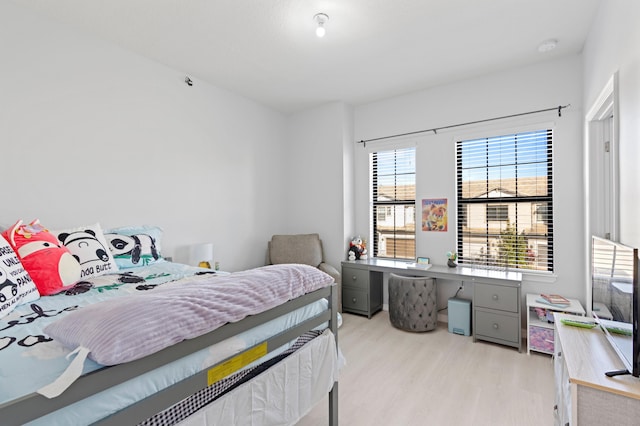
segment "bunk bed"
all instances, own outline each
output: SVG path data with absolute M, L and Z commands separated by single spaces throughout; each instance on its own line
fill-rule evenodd
M 108 425 L 137 424 L 167 424 L 162 414 L 192 403 L 195 396 L 212 395 L 209 390 L 245 371 L 257 371 L 228 385 L 181 417 L 177 424 L 293 424 L 329 393 L 328 424 L 338 425 L 338 373 L 342 360 L 337 346 L 338 306 L 337 286 L 332 278 L 315 268 L 305 265 L 272 265 L 227 275 L 161 260 L 152 264 L 82 281 L 66 291 L 23 304 L 0 320 L 0 418 L 3 425 L 101 424 Z M 250 300 L 258 287 L 266 286 L 264 279 L 242 294 L 242 282 L 251 280 L 252 275 L 275 274 L 288 279 L 292 276 L 314 284 L 301 291 L 295 290 L 290 298 L 264 309 L 255 304 L 256 311 L 213 326 L 203 334 L 176 337 L 181 341 L 119 360 L 118 356 L 131 351 L 117 348 L 122 342 L 108 339 L 103 349 L 116 355 L 116 359 L 103 364 L 93 360 L 91 350 L 80 363 L 81 372 L 66 383 L 58 384 L 80 356 L 73 338 L 89 329 L 98 329 L 94 335 L 111 332 L 123 314 L 119 310 L 128 303 L 135 308 L 125 312 L 141 311 L 141 315 L 150 315 L 138 304 L 143 295 L 165 295 L 177 305 L 181 303 L 175 291 L 199 285 L 198 293 L 189 294 L 191 304 L 201 293 L 204 304 L 226 299 L 231 292 Z M 156 328 L 138 335 L 142 347 L 152 347 Z M 116 306 L 114 318 L 92 323 L 95 312 L 112 312 Z M 26 371 L 39 379 L 33 384 L 21 384 Z M 35 367 L 36 359 L 55 358 L 55 362 Z M 159 318 L 170 318 L 173 303 L 169 303 L 167 312 L 158 312 Z M 146 318 L 133 315 L 131 322 L 144 323 Z M 124 328 L 121 332 L 128 340 L 133 335 Z M 180 324 L 172 333 L 189 327 Z M 68 325 L 82 325 L 70 331 Z M 49 393 L 51 386 L 59 388 Z

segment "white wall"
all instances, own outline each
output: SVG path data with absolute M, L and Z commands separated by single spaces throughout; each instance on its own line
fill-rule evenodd
M 349 152 L 353 138 L 352 121 L 352 108 L 342 103 L 331 103 L 321 107 L 294 114 L 289 117 L 287 137 L 289 150 L 286 164 L 288 184 L 287 207 L 287 222 L 280 233 L 319 233 L 322 238 L 326 261 L 339 270 L 341 261 L 346 258 L 347 243 L 350 232 L 349 225 L 352 208 L 347 205 L 352 201 L 353 184 L 350 168 L 346 166 L 346 159 L 351 159 Z
M 105 227 L 147 223 L 161 226 L 164 230 L 163 253 L 184 261 L 184 245 L 208 240 L 214 243 L 215 256 L 225 270 L 236 270 L 264 264 L 265 245 L 275 228 L 283 228 L 286 221 L 281 205 L 287 200 L 284 189 L 285 179 L 286 117 L 246 99 L 194 79 L 192 88 L 184 84 L 185 72 L 174 70 L 27 12 L 11 2 L 0 2 L 0 145 L 3 197 L 0 213 L 0 225 L 9 225 L 21 218 L 28 221 L 38 217 L 51 230 L 100 222 Z
M 449 231 L 445 233 L 417 231 L 417 255 L 430 257 L 433 264 L 446 264 L 445 252 L 456 248 L 455 213 L 455 140 L 462 137 L 487 136 L 503 130 L 510 131 L 521 125 L 555 125 L 554 160 L 555 278 L 543 279 L 526 275 L 522 290 L 523 295 L 529 292 L 555 292 L 584 300 L 584 272 L 582 256 L 576 256 L 576 245 L 580 243 L 583 230 L 582 164 L 578 160 L 582 147 L 582 73 L 580 56 L 567 58 L 468 80 L 387 100 L 355 107 L 355 140 L 361 140 L 426 129 L 570 104 L 570 108 L 564 110 L 560 119 L 555 112 L 438 132 L 403 139 L 402 143 L 417 143 L 417 202 L 425 198 L 447 198 L 449 203 Z M 355 149 L 356 215 L 356 228 L 365 234 L 369 228 L 368 173 L 367 152 L 385 144 L 369 143 L 365 149 L 360 143 Z M 444 283 L 439 286 L 439 306 L 446 306 L 446 300 L 456 292 L 457 286 Z M 471 298 L 471 289 L 464 289 L 464 297 Z
M 640 2 L 623 0 L 608 0 L 602 2 L 592 26 L 584 50 L 584 110 L 588 111 L 611 76 L 617 71 L 619 90 L 619 109 L 620 199 L 620 241 L 640 248 L 640 166 L 640 24 Z

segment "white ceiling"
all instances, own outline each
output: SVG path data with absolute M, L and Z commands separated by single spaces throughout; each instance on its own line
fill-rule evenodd
M 341 101 L 355 105 L 398 95 L 462 79 L 581 52 L 587 34 L 600 0 L 54 0 L 13 0 L 19 4 L 181 71 L 192 78 L 195 84 L 203 80 L 247 97 L 285 113 L 290 113 L 332 101 Z M 313 17 L 318 11 L 329 15 L 326 37 L 316 38 Z M 538 52 L 537 45 L 550 38 L 558 39 L 558 48 L 544 54 Z

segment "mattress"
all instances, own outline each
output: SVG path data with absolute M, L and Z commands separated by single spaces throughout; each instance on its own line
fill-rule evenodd
M 170 426 L 185 420 L 199 410 L 204 409 L 210 409 L 208 406 L 221 398 L 226 394 L 242 386 L 251 380 L 258 381 L 262 380 L 267 376 L 261 374 L 281 361 L 294 354 L 303 347 L 321 334 L 321 331 L 311 331 L 300 336 L 292 346 L 281 354 L 259 364 L 253 367 L 243 369 L 197 392 L 168 408 L 141 422 L 138 426 Z M 306 368 L 310 368 L 308 364 Z
M 262 426 L 293 425 L 325 397 L 338 379 L 338 373 L 344 361 L 343 357 L 336 357 L 336 344 L 334 336 L 328 329 L 323 334 L 303 347 L 292 356 L 286 358 L 262 373 L 259 377 L 244 384 L 229 392 L 213 403 L 204 407 L 178 424 L 184 426 L 237 425 L 258 425 Z

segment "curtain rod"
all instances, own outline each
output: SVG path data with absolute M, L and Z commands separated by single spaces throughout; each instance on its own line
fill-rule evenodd
M 475 124 L 497 120 L 544 112 L 553 111 L 557 111 L 558 117 L 562 117 L 562 110 L 571 106 L 570 103 L 564 106 L 560 105 L 556 107 L 548 108 L 539 110 L 520 113 L 515 114 L 468 122 L 445 126 L 422 130 L 399 134 L 363 140 L 357 142 L 363 144 L 363 147 L 366 147 L 366 143 L 376 141 L 411 135 L 422 133 L 431 132 L 435 134 L 440 130 L 448 129 L 458 127 Z

